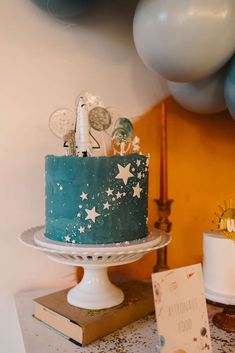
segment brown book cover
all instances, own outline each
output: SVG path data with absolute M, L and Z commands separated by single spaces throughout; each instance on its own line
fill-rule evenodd
M 111 308 L 98 310 L 92 310 L 79 308 L 71 305 L 67 302 L 67 293 L 70 288 L 34 299 L 35 302 L 34 317 L 61 333 L 71 340 L 84 346 L 99 338 L 104 336 L 154 311 L 154 305 L 152 287 L 152 283 L 143 281 L 131 280 L 123 280 L 119 283 L 115 281 L 125 294 L 125 301 L 117 306 Z

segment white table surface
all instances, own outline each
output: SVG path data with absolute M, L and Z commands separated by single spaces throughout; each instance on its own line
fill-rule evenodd
M 23 339 L 20 327 L 16 310 L 14 298 L 12 294 L 4 291 L 0 288 L 0 352 L 9 353 L 25 353 L 24 342 L 23 344 Z
M 34 305 L 32 299 L 50 292 L 44 291 L 42 292 L 31 292 L 18 294 L 15 299 L 25 345 L 26 353 L 110 353 L 157 353 L 156 345 L 157 339 L 156 325 L 154 315 L 150 315 L 131 324 L 93 343 L 86 347 L 81 347 L 77 346 L 58 334 L 54 330 L 50 329 L 32 317 Z M 215 327 L 211 322 L 212 314 L 219 309 L 210 306 L 209 311 L 211 334 L 212 339 L 213 353 L 235 353 L 235 334 L 229 334 Z

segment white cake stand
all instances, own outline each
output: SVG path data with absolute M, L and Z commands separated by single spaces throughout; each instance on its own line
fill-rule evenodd
M 92 245 L 66 244 L 49 240 L 44 235 L 44 227 L 40 226 L 27 230 L 19 236 L 19 240 L 25 245 L 34 249 L 46 253 L 50 259 L 59 263 L 74 266 L 80 266 L 84 268 L 84 274 L 81 282 L 68 292 L 67 299 L 70 304 L 81 308 L 92 309 L 100 309 L 112 307 L 120 304 L 124 299 L 124 295 L 121 289 L 110 282 L 107 271 L 108 267 L 113 266 L 127 264 L 140 259 L 144 254 L 163 247 L 169 244 L 171 236 L 154 228 L 146 238 L 136 241 L 120 243 Z

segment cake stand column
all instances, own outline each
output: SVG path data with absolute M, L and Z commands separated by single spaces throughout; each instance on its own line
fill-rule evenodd
M 79 307 L 87 309 L 102 309 L 112 307 L 118 305 L 123 302 L 124 298 L 124 294 L 121 289 L 116 286 L 110 282 L 108 275 L 107 268 L 103 266 L 85 265 L 84 268 L 84 274 L 81 282 L 69 291 L 67 297 L 69 304 Z

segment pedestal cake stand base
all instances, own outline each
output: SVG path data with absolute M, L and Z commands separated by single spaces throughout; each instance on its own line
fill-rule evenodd
M 96 309 L 112 307 L 122 303 L 124 299 L 124 295 L 121 289 L 116 286 L 110 282 L 107 271 L 107 268 L 95 268 L 91 269 L 87 268 L 84 268 L 84 275 L 81 282 L 69 291 L 67 297 L 68 302 L 72 305 L 84 308 Z
M 81 308 L 90 309 L 102 309 L 112 307 L 120 304 L 124 299 L 124 295 L 121 289 L 114 285 L 109 279 L 107 271 L 108 267 L 126 264 L 139 260 L 144 254 L 168 245 L 171 239 L 169 235 L 156 229 L 155 229 L 145 238 L 134 241 L 121 243 L 92 245 L 66 244 L 49 240 L 44 235 L 44 226 L 29 229 L 18 237 L 22 243 L 34 249 L 46 253 L 50 259 L 59 263 L 74 266 L 80 266 L 84 268 L 84 274 L 81 282 L 71 289 L 68 293 L 67 299 L 70 304 Z
M 219 307 L 223 308 L 223 311 L 220 312 L 215 314 L 212 319 L 214 325 L 223 330 L 230 333 L 235 333 L 235 297 L 233 296 L 228 296 L 219 294 L 212 291 L 207 288 L 205 288 L 205 293 L 207 300 L 208 303 L 213 305 Z

